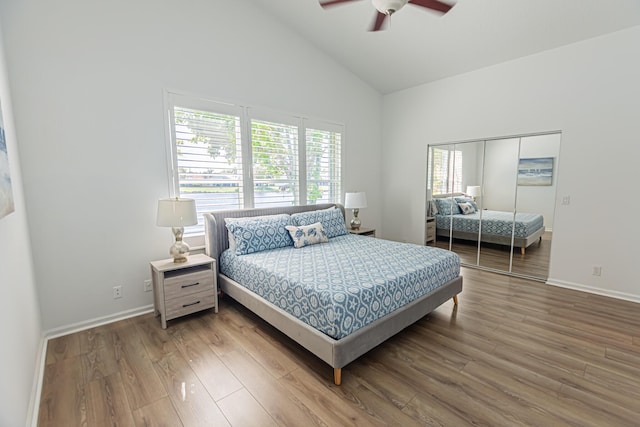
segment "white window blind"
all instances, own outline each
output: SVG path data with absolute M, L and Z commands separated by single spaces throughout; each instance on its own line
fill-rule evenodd
M 169 114 L 171 163 L 169 167 L 172 186 L 172 196 L 195 198 L 198 214 L 199 225 L 185 228 L 186 236 L 201 235 L 204 230 L 203 212 L 216 210 L 323 203 L 329 202 L 336 203 L 341 200 L 343 126 L 270 111 L 208 100 L 167 92 L 167 101 Z
M 198 226 L 186 231 L 203 230 L 202 212 L 224 209 L 237 209 L 243 207 L 243 191 L 241 141 L 241 125 L 239 116 L 215 113 L 214 112 L 174 106 L 174 130 L 177 189 L 177 194 L 181 197 L 195 198 L 198 215 Z
M 307 182 L 306 200 L 308 204 L 319 203 L 324 203 L 333 202 L 340 199 L 341 193 L 341 144 L 342 134 L 336 131 L 306 128 L 306 166 Z
M 254 207 L 287 206 L 300 204 L 298 195 L 299 191 L 298 140 L 298 127 L 291 125 L 260 120 L 251 119 L 251 135 L 254 193 Z
M 443 148 L 434 147 L 433 152 L 433 164 L 432 187 L 433 195 L 446 194 L 457 192 L 462 192 L 462 151 Z

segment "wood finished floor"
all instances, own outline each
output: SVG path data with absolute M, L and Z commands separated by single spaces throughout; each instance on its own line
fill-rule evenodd
M 38 426 L 260 426 L 429 425 L 457 426 L 472 425 L 501 426 L 533 425 L 546 426 L 640 426 L 640 305 L 471 269 L 463 269 L 464 287 L 457 310 L 450 302 L 344 368 L 342 387 L 332 384 L 332 369 L 230 299 L 222 298 L 219 315 L 210 311 L 170 322 L 168 330 L 161 330 L 159 319 L 149 314 L 50 340 L 48 344 Z
M 471 265 L 478 265 L 488 268 L 505 271 L 509 271 L 510 253 L 510 247 L 503 245 L 485 243 L 481 246 L 479 260 L 477 255 L 478 251 L 477 242 L 454 239 L 450 248 L 459 255 L 463 263 Z M 544 232 L 540 243 L 534 243 L 527 248 L 523 256 L 518 248 L 514 248 L 513 255 L 512 272 L 527 276 L 539 278 L 546 280 L 548 276 L 552 232 Z M 433 245 L 445 249 L 449 249 L 449 238 L 439 236 Z

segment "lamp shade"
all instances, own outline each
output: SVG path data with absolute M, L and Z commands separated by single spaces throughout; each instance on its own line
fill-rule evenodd
M 194 199 L 184 198 L 171 198 L 167 199 L 162 199 L 158 200 L 157 220 L 157 226 L 170 227 L 183 227 L 197 224 L 197 217 L 195 201 Z
M 480 196 L 481 191 L 481 187 L 479 186 L 467 186 L 467 190 L 466 191 L 467 195 L 471 196 L 472 197 L 476 197 Z
M 355 209 L 366 208 L 367 206 L 366 196 L 364 192 L 354 192 L 350 193 L 345 193 L 345 208 L 350 209 Z

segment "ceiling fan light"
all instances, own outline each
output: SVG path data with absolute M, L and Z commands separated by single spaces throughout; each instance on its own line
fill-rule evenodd
M 409 0 L 372 0 L 373 5 L 379 12 L 389 16 L 399 10 L 407 4 Z

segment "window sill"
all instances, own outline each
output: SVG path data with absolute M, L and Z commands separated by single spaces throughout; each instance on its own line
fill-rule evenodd
M 186 236 L 184 237 L 184 241 L 189 245 L 191 253 L 204 253 L 205 249 L 205 243 L 204 234 L 200 234 L 202 235 L 198 235 Z

